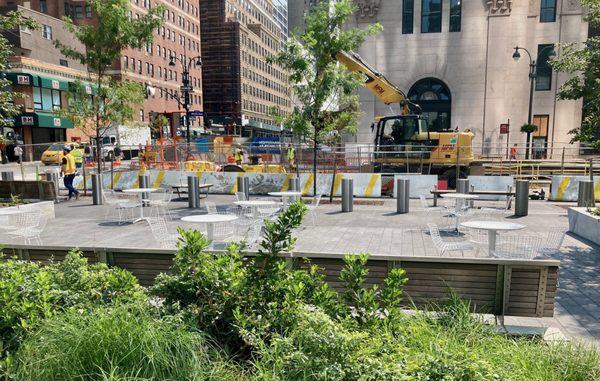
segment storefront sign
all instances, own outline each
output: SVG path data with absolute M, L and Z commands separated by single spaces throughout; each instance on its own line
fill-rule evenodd
M 60 89 L 60 85 L 59 81 L 55 80 L 52 80 L 52 89 Z
M 61 119 L 59 118 L 53 118 L 53 123 L 55 127 L 61 127 Z
M 31 85 L 30 77 L 26 75 L 17 75 L 17 83 L 20 85 Z
M 33 126 L 35 123 L 34 117 L 32 116 L 21 116 L 21 124 L 24 126 Z

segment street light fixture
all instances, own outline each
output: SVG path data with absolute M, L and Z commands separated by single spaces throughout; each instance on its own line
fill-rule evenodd
M 517 63 L 521 57 L 520 50 L 524 51 L 527 53 L 529 60 L 529 68 L 530 90 L 529 99 L 528 120 L 528 124 L 532 123 L 533 102 L 533 98 L 535 81 L 537 77 L 537 61 L 542 53 L 548 49 L 552 49 L 548 54 L 548 59 L 552 60 L 556 57 L 556 53 L 552 45 L 551 45 L 539 50 L 535 60 L 533 58 L 529 50 L 523 47 L 515 46 L 515 50 L 512 57 Z M 529 159 L 529 148 L 530 150 L 529 133 L 528 135 L 525 159 Z
M 201 57 L 199 56 L 189 58 L 185 57 L 170 56 L 169 62 L 169 66 L 174 67 L 178 60 L 182 66 L 182 85 L 180 88 L 183 98 L 179 97 L 174 97 L 177 101 L 179 105 L 185 109 L 186 116 L 185 117 L 186 137 L 188 153 L 189 155 L 191 142 L 190 123 L 190 94 L 193 90 L 193 87 L 191 86 L 189 72 L 193 64 L 195 68 L 202 65 Z

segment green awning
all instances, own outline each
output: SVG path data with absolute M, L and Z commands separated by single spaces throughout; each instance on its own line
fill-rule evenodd
M 15 118 L 15 127 L 22 127 L 24 126 L 40 128 L 62 128 L 69 129 L 73 128 L 73 123 L 69 119 L 65 118 L 58 117 L 57 115 L 51 113 L 35 112 L 33 113 L 24 113 L 16 117 Z
M 68 90 L 68 86 L 69 82 L 65 80 L 49 77 L 41 76 L 33 74 L 20 72 L 7 72 L 5 74 L 7 80 L 11 81 L 13 85 L 17 85 L 39 87 L 60 90 Z

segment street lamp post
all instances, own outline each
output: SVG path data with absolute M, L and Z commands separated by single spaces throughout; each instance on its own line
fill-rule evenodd
M 535 60 L 533 58 L 529 50 L 523 47 L 515 46 L 515 50 L 512 57 L 516 61 L 520 60 L 521 55 L 518 51 L 522 50 L 526 52 L 529 58 L 529 70 L 530 90 L 529 95 L 528 118 L 527 123 L 532 125 L 533 104 L 533 100 L 535 81 L 537 77 L 537 60 L 539 60 L 541 53 L 548 49 L 552 49 L 548 56 L 549 59 L 553 59 L 556 55 L 554 51 L 553 46 L 547 46 L 539 51 Z M 526 154 L 525 159 L 529 159 L 530 141 L 530 135 L 528 132 L 527 136 L 526 149 Z
M 183 95 L 183 100 L 179 97 L 175 97 L 179 105 L 183 107 L 185 111 L 185 119 L 186 137 L 188 154 L 189 154 L 191 141 L 190 124 L 190 94 L 193 90 L 193 87 L 191 86 L 189 73 L 192 66 L 197 67 L 202 65 L 201 57 L 199 56 L 189 58 L 183 57 L 171 56 L 170 59 L 169 66 L 176 66 L 176 61 L 180 62 L 182 66 L 182 85 L 180 89 Z

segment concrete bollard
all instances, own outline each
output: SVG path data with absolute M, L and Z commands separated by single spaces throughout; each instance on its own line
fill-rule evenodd
M 396 183 L 397 203 L 397 214 L 404 214 L 409 213 L 410 189 L 410 180 L 406 179 L 398 179 Z
M 518 217 L 528 216 L 529 191 L 529 180 L 516 180 L 515 203 L 515 211 L 514 215 Z
M 199 208 L 200 204 L 200 200 L 199 195 L 200 197 L 199 186 L 199 178 L 193 174 L 188 177 L 188 208 Z
M 456 186 L 456 192 L 459 193 L 467 194 L 470 193 L 469 188 L 470 190 L 469 183 L 469 179 L 457 179 Z
M 577 202 L 578 207 L 595 207 L 595 202 L 594 185 L 593 181 L 587 180 L 580 180 L 578 186 L 578 204 Z
M 342 179 L 342 212 L 346 213 L 353 211 L 353 201 L 354 197 L 353 192 L 353 179 Z
M 103 200 L 102 193 L 103 192 L 102 185 L 102 174 L 93 174 L 91 175 L 92 185 L 92 193 L 93 205 L 101 205 L 103 204 Z
M 14 173 L 11 171 L 4 171 L 2 172 L 1 173 L 1 180 L 4 181 L 14 181 Z

